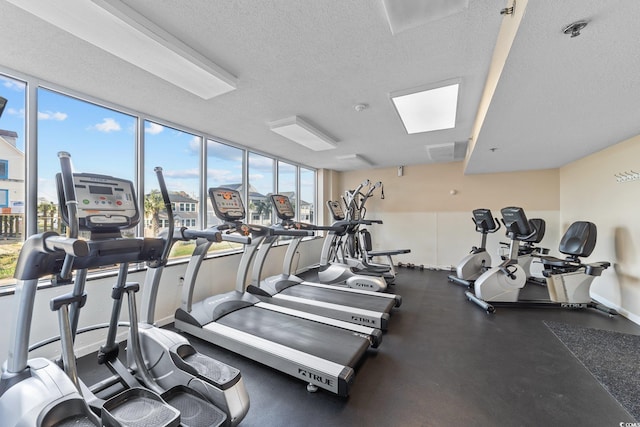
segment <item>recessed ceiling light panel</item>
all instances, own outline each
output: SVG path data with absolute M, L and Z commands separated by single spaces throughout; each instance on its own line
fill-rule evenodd
M 372 163 L 367 159 L 359 154 L 349 154 L 345 155 L 337 156 L 336 159 L 340 161 L 343 166 L 353 167 L 372 166 Z
M 305 147 L 315 151 L 322 151 L 336 148 L 336 141 L 332 138 L 302 119 L 298 116 L 293 116 L 288 118 L 269 123 L 270 129 L 274 132 L 279 134 L 284 137 Z
M 232 75 L 123 3 L 118 0 L 62 0 L 50 1 L 28 0 L 7 0 L 12 4 L 77 37 L 132 64 L 204 99 L 208 99 L 236 89 L 236 77 Z
M 412 134 L 431 131 L 455 128 L 459 83 L 444 86 L 438 87 L 426 90 L 418 90 L 408 93 L 401 93 L 391 94 L 392 101 L 403 123 L 408 134 Z
M 383 4 L 385 12 L 392 34 L 396 35 L 401 32 L 458 13 L 468 9 L 469 0 L 433 0 L 429 1 L 419 0 L 383 0 Z

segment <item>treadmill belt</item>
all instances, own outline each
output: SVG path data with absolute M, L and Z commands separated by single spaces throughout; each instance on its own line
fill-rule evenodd
M 395 300 L 391 298 L 374 297 L 360 294 L 346 292 L 338 290 L 334 290 L 299 284 L 287 288 L 280 292 L 281 294 L 319 301 L 342 305 L 384 313 L 389 313 L 395 304 Z
M 335 363 L 353 368 L 365 353 L 370 344 L 368 340 L 353 332 L 308 320 L 252 306 L 228 314 L 217 320 L 218 323 L 282 345 L 331 361 Z

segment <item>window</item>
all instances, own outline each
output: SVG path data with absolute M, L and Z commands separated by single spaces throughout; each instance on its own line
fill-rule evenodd
M 169 226 L 167 216 L 149 210 L 149 200 L 158 190 L 154 167 L 162 167 L 176 216 L 175 224 L 190 227 L 202 227 L 218 223 L 208 199 L 201 199 L 203 187 L 223 186 L 241 191 L 248 214 L 248 221 L 271 225 L 273 218 L 269 195 L 276 191 L 287 194 L 299 213 L 307 220 L 314 220 L 315 188 L 305 188 L 305 182 L 315 186 L 315 171 L 248 151 L 211 139 L 206 139 L 207 145 L 203 151 L 204 135 L 182 131 L 150 120 L 141 121 L 142 114 L 131 115 L 76 97 L 44 87 L 32 87 L 37 102 L 29 105 L 38 105 L 37 118 L 29 150 L 37 156 L 37 169 L 26 175 L 27 156 L 25 139 L 27 111 L 27 82 L 0 74 L 0 96 L 7 98 L 7 105 L 0 119 L 0 230 L 3 250 L 0 254 L 0 286 L 14 283 L 13 276 L 16 259 L 25 237 L 25 214 L 34 215 L 33 228 L 29 226 L 29 232 L 55 231 L 63 234 L 66 230 L 60 219 L 55 178 L 60 169 L 57 152 L 64 151 L 70 152 L 75 171 L 111 175 L 135 182 L 141 176 L 142 188 L 137 189 L 140 201 L 145 200 L 145 207 L 141 206 L 141 228 L 129 230 L 126 235 L 133 236 L 141 229 L 146 237 L 155 235 L 157 230 Z M 36 206 L 25 206 L 25 188 L 37 188 Z M 243 245 L 223 242 L 212 246 L 212 250 L 237 250 Z M 207 157 L 207 170 L 205 175 L 201 169 L 203 152 Z M 137 130 L 140 125 L 144 128 L 143 140 L 137 142 Z M 136 149 L 138 142 L 143 149 L 144 160 Z
M 297 184 L 297 167 L 294 165 L 280 161 L 278 161 L 278 186 L 277 190 L 278 194 L 284 195 L 289 198 L 297 218 L 297 194 L 296 190 Z
M 315 224 L 316 222 L 315 208 L 316 202 L 316 174 L 314 170 L 300 167 L 300 199 L 299 201 L 300 205 L 299 209 L 300 221 L 307 222 Z
M 207 188 L 218 187 L 225 187 L 237 190 L 243 195 L 243 150 L 212 140 L 208 140 L 207 147 Z M 209 225 L 221 223 L 215 216 L 210 200 L 206 200 L 208 204 L 207 221 Z
M 251 217 L 253 222 L 262 225 L 271 225 L 272 211 L 271 201 L 269 196 L 274 192 L 274 159 L 254 153 L 249 153 L 248 158 L 248 173 L 249 179 L 247 208 Z
M 199 226 L 199 212 L 196 206 L 199 198 L 200 166 L 200 158 L 202 137 L 147 120 L 144 123 L 145 150 L 144 169 L 145 195 L 145 218 L 149 219 L 151 226 L 144 229 L 144 235 L 148 237 L 156 237 L 161 230 L 169 226 L 167 212 L 159 192 L 158 180 L 154 170 L 158 166 L 163 169 L 163 175 L 174 211 L 174 226 L 183 226 L 195 228 Z M 177 242 L 173 247 L 170 257 L 191 255 L 194 245 L 188 242 Z M 180 218 L 176 217 L 179 212 Z
M 207 166 L 206 185 L 207 189 L 214 187 L 225 187 L 237 190 L 243 193 L 243 164 L 244 150 L 239 149 L 213 140 L 207 140 Z M 222 242 L 211 245 L 210 252 L 233 251 L 241 249 L 243 245 L 236 243 Z M 222 223 L 215 215 L 211 202 L 207 197 L 207 225 L 210 226 Z
M 7 179 L 8 177 L 8 161 L 6 160 L 0 160 L 0 179 Z
M 25 111 L 27 86 L 25 82 L 0 74 L 0 95 L 7 100 L 4 111 L 0 118 L 0 159 L 0 179 L 4 180 L 0 192 L 0 204 L 2 208 L 0 215 L 0 237 L 3 241 L 2 248 L 0 252 L 0 286 L 14 283 L 13 277 L 17 257 L 23 243 L 25 235 L 24 223 L 25 209 L 25 173 L 26 169 L 25 154 L 26 115 Z
M 58 211 L 55 178 L 60 169 L 57 153 L 63 150 L 70 153 L 75 172 L 93 173 L 109 175 L 128 180 L 135 181 L 135 138 L 136 118 L 119 112 L 46 89 L 38 88 L 38 218 L 38 231 L 53 230 L 62 234 L 65 228 Z M 132 229 L 124 233 L 133 236 L 136 230 Z

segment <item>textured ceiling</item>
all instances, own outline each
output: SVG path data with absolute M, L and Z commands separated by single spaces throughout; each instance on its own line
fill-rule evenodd
M 431 163 L 425 146 L 469 140 L 503 19 L 499 12 L 508 3 L 503 0 L 470 1 L 465 11 L 392 35 L 381 0 L 319 0 L 315 1 L 265 0 L 127 0 L 123 2 L 238 78 L 238 89 L 210 100 L 200 99 L 49 24 L 12 5 L 0 0 L 0 14 L 3 18 L 3 36 L 0 40 L 0 65 L 172 123 L 200 130 L 242 145 L 315 167 L 341 170 L 353 168 L 337 158 L 356 153 L 377 167 Z M 469 173 L 556 167 L 640 132 L 638 74 L 640 29 L 640 1 L 530 0 L 466 166 Z M 453 130 L 407 135 L 390 101 L 389 93 L 457 78 L 461 80 L 457 125 Z M 295 115 L 301 116 L 339 141 L 336 149 L 317 153 L 299 146 L 270 131 L 267 123 Z M 560 31 L 566 24 L 584 17 L 592 21 L 580 37 L 571 39 Z M 359 113 L 353 107 L 362 102 L 370 105 Z

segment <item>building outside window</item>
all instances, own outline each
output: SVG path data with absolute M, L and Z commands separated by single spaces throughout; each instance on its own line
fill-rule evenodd
M 22 246 L 25 236 L 25 172 L 26 168 L 25 157 L 25 132 L 26 115 L 25 111 L 27 86 L 25 82 L 0 74 L 0 95 L 8 101 L 0 118 L 0 282 L 0 286 L 13 283 L 13 275 L 18 254 Z

